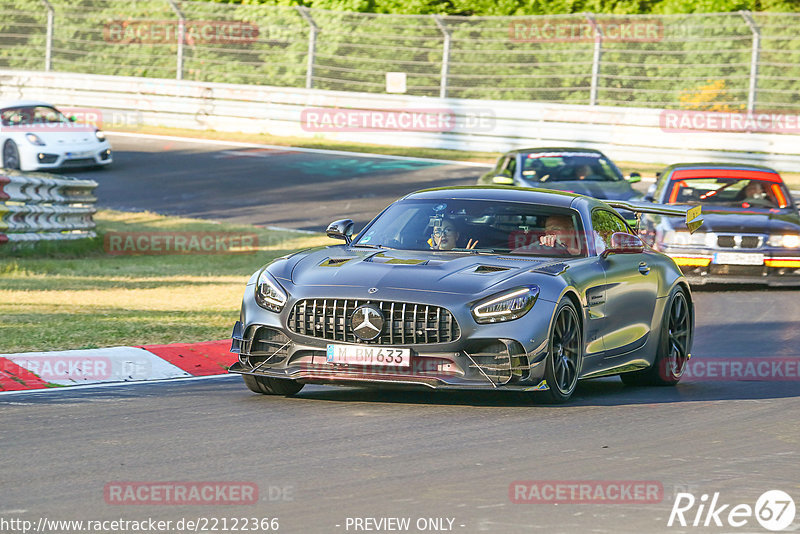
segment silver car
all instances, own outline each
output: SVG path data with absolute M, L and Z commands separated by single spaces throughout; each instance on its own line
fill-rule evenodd
M 554 191 L 501 187 L 424 189 L 394 202 L 354 237 L 352 220 L 336 221 L 327 228 L 328 235 L 345 243 L 303 251 L 275 260 L 253 274 L 246 286 L 240 320 L 235 324 L 231 351 L 240 355 L 230 372 L 242 374 L 247 387 L 258 393 L 293 395 L 307 383 L 371 386 L 418 386 L 439 389 L 511 389 L 540 392 L 555 403 L 569 400 L 579 379 L 619 374 L 626 384 L 677 384 L 690 357 L 695 313 L 689 285 L 672 259 L 647 247 L 610 204 L 584 196 Z M 686 208 L 646 206 L 618 201 L 620 209 L 685 215 Z

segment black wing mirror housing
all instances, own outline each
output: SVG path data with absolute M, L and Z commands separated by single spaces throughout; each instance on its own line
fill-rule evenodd
M 351 219 L 341 219 L 333 222 L 329 224 L 326 230 L 327 236 L 334 239 L 344 240 L 348 245 L 352 242 L 352 238 L 354 223 Z

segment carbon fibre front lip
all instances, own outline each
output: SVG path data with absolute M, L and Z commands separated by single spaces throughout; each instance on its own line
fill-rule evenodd
M 363 386 L 392 385 L 400 387 L 425 387 L 436 390 L 442 389 L 465 390 L 511 390 L 526 391 L 547 389 L 542 378 L 537 379 L 537 383 L 513 384 L 498 385 L 484 381 L 466 380 L 453 377 L 410 375 L 388 375 L 340 370 L 334 371 L 312 370 L 300 370 L 289 373 L 270 372 L 270 370 L 260 370 L 256 372 L 243 368 L 242 363 L 238 362 L 229 368 L 230 373 L 295 380 L 301 383 L 308 384 Z

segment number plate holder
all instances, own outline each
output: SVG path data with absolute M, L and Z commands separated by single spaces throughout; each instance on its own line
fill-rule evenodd
M 719 252 L 714 254 L 714 258 L 713 262 L 716 264 L 739 265 L 747 265 L 760 266 L 764 264 L 764 255 L 760 253 L 746 253 L 724 252 Z
M 411 350 L 407 348 L 400 348 L 375 345 L 360 345 L 328 344 L 326 360 L 328 364 L 339 365 L 374 366 L 407 368 L 411 366 Z

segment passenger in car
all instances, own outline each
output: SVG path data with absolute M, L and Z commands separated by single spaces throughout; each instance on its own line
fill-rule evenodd
M 451 250 L 457 247 L 457 243 L 460 238 L 460 234 L 454 221 L 449 219 L 445 219 L 441 221 L 441 225 L 434 226 L 429 243 L 432 249 L 439 250 Z M 478 241 L 469 239 L 464 248 L 473 249 L 477 245 Z

